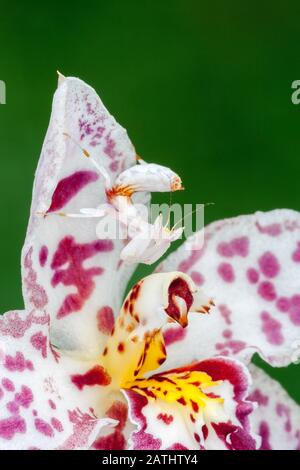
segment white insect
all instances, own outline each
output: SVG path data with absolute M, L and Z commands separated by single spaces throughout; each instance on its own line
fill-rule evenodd
M 68 133 L 63 134 L 72 140 L 80 149 L 85 157 L 89 159 L 104 180 L 107 203 L 95 208 L 82 208 L 79 213 L 52 212 L 51 214 L 67 217 L 80 218 L 103 218 L 107 216 L 114 217 L 123 227 L 129 240 L 121 252 L 120 257 L 126 264 L 137 263 L 152 264 L 160 258 L 167 250 L 173 242 L 182 236 L 183 228 L 168 228 L 168 222 L 164 227 L 162 217 L 158 216 L 153 224 L 149 223 L 141 214 L 139 210 L 139 205 L 135 205 L 132 200 L 132 196 L 136 193 L 161 192 L 172 192 L 184 189 L 180 178 L 177 174 L 167 167 L 151 163 L 149 164 L 139 158 L 136 165 L 122 172 L 113 183 L 110 176 L 104 167 L 99 165 L 89 152 L 81 147 Z M 43 212 L 44 216 L 51 215 Z

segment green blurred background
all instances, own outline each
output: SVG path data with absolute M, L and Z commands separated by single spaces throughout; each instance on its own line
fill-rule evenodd
M 291 103 L 291 83 L 300 77 L 299 2 L 243 1 L 151 0 L 65 2 L 54 0 L 45 3 L 6 1 L 0 0 L 0 78 L 7 84 L 7 104 L 0 107 L 1 164 L 0 168 L 1 278 L 1 311 L 22 307 L 20 279 L 20 251 L 24 238 L 30 202 L 33 177 L 49 117 L 52 95 L 56 86 L 56 70 L 82 78 L 97 89 L 108 108 L 127 129 L 138 151 L 145 159 L 170 166 L 182 176 L 187 191 L 176 195 L 176 202 L 191 203 L 214 201 L 216 205 L 206 208 L 206 222 L 245 213 L 282 207 L 300 209 L 299 182 L 300 158 L 300 107 Z M 277 377 L 294 398 L 300 402 L 299 366 L 273 370 L 257 359 L 273 377 Z M 138 275 L 147 271 L 143 268 Z

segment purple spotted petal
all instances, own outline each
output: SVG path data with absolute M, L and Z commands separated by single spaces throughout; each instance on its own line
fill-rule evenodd
M 113 317 L 118 311 L 122 296 L 121 292 L 130 274 L 119 261 L 119 255 L 124 243 L 114 240 L 98 240 L 96 233 L 96 225 L 99 219 L 91 218 L 77 219 L 57 216 L 51 213 L 58 211 L 77 213 L 83 208 L 95 208 L 105 201 L 103 177 L 99 175 L 89 159 L 84 156 L 78 146 L 63 133 L 68 133 L 76 142 L 90 153 L 98 163 L 106 168 L 113 181 L 121 171 L 135 163 L 135 151 L 125 131 L 108 112 L 93 89 L 77 78 L 65 78 L 60 84 L 54 96 L 52 113 L 35 179 L 30 221 L 22 256 L 23 274 L 23 290 L 27 309 L 42 309 L 46 307 L 51 316 L 51 338 L 58 347 L 69 350 L 84 350 L 85 354 L 93 354 L 99 351 L 108 327 L 112 323 Z M 47 218 L 43 218 L 36 212 L 48 212 Z
M 49 315 L 32 310 L 30 313 L 23 312 L 10 312 L 0 317 L 0 449 L 87 449 L 93 443 L 102 427 L 111 423 L 104 417 L 105 401 L 102 393 L 110 382 L 110 378 L 104 369 L 94 363 L 72 359 L 57 353 L 49 344 Z
M 185 335 L 178 334 L 178 340 L 170 343 L 167 368 L 217 354 L 228 356 L 235 356 L 248 361 L 256 350 L 268 363 L 279 366 L 286 365 L 296 360 L 299 355 L 300 323 L 300 216 L 298 212 L 287 210 L 276 210 L 266 213 L 258 213 L 214 223 L 205 228 L 205 242 L 203 248 L 189 251 L 186 243 L 168 258 L 159 269 L 165 271 L 177 269 L 189 274 L 215 302 L 216 306 L 209 317 L 191 316 Z M 188 241 L 197 249 L 198 234 Z M 176 354 L 176 351 L 186 351 L 184 356 Z M 173 330 L 172 335 L 176 336 Z
M 260 369 L 251 364 L 250 369 L 253 382 L 251 393 L 249 399 L 257 403 L 258 407 L 251 416 L 251 422 L 254 429 L 261 437 L 261 450 L 300 450 L 300 408 L 298 404 L 293 401 L 279 383 L 272 379 Z
M 137 449 L 156 450 L 160 449 L 177 450 L 219 450 L 255 450 L 260 444 L 260 440 L 256 434 L 251 431 L 249 417 L 253 410 L 253 404 L 246 400 L 249 390 L 249 374 L 245 366 L 238 362 L 224 358 L 216 358 L 197 363 L 180 369 L 176 369 L 167 372 L 177 372 L 200 371 L 205 372 L 215 381 L 222 380 L 221 384 L 208 388 L 206 392 L 215 396 L 220 396 L 224 398 L 224 404 L 211 402 L 204 408 L 199 408 L 192 404 L 182 401 L 169 403 L 161 399 L 154 399 L 143 396 L 133 391 L 124 392 L 128 399 L 130 406 L 130 417 L 138 426 L 137 430 L 132 434 L 131 447 Z

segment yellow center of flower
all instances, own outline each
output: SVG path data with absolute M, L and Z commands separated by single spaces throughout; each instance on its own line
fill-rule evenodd
M 176 370 L 165 373 L 156 374 L 149 377 L 149 373 L 160 367 L 166 359 L 166 350 L 161 327 L 172 319 L 166 314 L 170 312 L 178 322 L 185 325 L 186 313 L 178 300 L 178 296 L 182 299 L 187 298 L 184 285 L 176 280 L 176 292 L 169 293 L 169 304 L 164 311 L 153 311 L 150 316 L 144 315 L 142 307 L 143 303 L 139 302 L 139 297 L 143 295 L 143 300 L 148 307 L 151 300 L 151 296 L 144 287 L 142 281 L 135 286 L 127 297 L 122 307 L 120 314 L 115 323 L 115 327 L 110 336 L 102 355 L 101 362 L 105 367 L 112 379 L 111 385 L 116 389 L 130 389 L 152 400 L 160 399 L 170 403 L 177 403 L 189 407 L 191 412 L 197 412 L 204 408 L 209 402 L 223 403 L 223 399 L 207 392 L 207 388 L 219 385 L 220 382 L 213 381 L 207 373 L 193 370 Z M 172 298 L 176 299 L 176 303 L 172 303 Z M 178 315 L 176 308 L 181 309 Z

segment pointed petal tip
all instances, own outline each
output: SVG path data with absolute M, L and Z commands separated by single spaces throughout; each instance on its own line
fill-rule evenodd
M 66 79 L 66 77 L 61 73 L 57 70 L 58 80 L 58 86 L 60 86 Z

